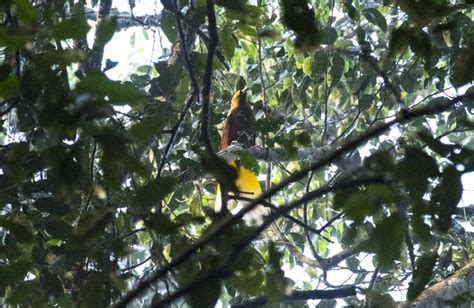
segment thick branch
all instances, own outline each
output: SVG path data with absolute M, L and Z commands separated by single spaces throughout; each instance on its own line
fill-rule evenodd
M 284 148 L 265 148 L 257 146 L 253 146 L 248 148 L 243 147 L 239 144 L 235 144 L 218 153 L 219 157 L 220 157 L 227 161 L 231 161 L 239 159 L 238 152 L 246 152 L 253 155 L 258 160 L 269 162 L 299 161 L 308 162 L 312 162 L 317 161 L 323 157 L 323 156 L 336 148 L 334 145 L 330 145 L 319 147 L 299 148 L 295 154 L 291 154 Z
M 399 305 L 399 307 L 441 307 L 455 305 L 455 303 L 459 304 L 461 302 L 469 303 L 474 297 L 474 261 L 471 262 L 458 271 L 453 275 L 429 287 L 420 294 L 417 299 L 411 302 L 405 302 Z
M 161 15 L 151 15 L 137 16 L 133 16 L 128 13 L 119 12 L 113 15 L 117 18 L 117 31 L 125 30 L 129 28 L 138 26 L 143 27 L 158 27 L 160 24 Z M 86 14 L 87 19 L 93 21 L 97 20 L 98 16 L 95 11 L 91 11 Z
M 356 295 L 356 290 L 355 286 L 347 286 L 339 288 L 330 290 L 321 290 L 299 291 L 294 291 L 289 295 L 284 297 L 281 301 L 306 300 L 331 299 L 339 298 L 343 298 Z M 266 298 L 258 298 L 243 303 L 230 306 L 233 308 L 246 308 L 262 306 L 267 304 Z

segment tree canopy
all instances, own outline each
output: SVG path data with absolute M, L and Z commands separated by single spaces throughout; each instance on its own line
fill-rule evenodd
M 474 3 L 470 0 L 356 0 L 332 1 L 296 0 L 162 0 L 157 13 L 141 16 L 133 13 L 140 1 L 129 0 L 127 11 L 118 11 L 113 0 L 5 0 L 0 5 L 0 303 L 12 306 L 104 307 L 189 305 L 195 307 L 231 306 L 242 307 L 285 304 L 290 307 L 331 307 L 338 304 L 388 307 L 437 299 L 437 303 L 469 305 L 473 296 L 474 276 L 472 226 L 472 175 L 474 171 Z M 138 27 L 152 43 L 158 39 L 169 42 L 162 55 L 133 68 L 122 81 L 108 77 L 118 63 L 104 50 L 118 32 Z M 256 116 L 257 147 L 234 146 L 222 153 L 215 153 L 234 90 L 247 86 L 247 99 Z M 234 159 L 258 174 L 265 193 L 238 212 L 215 212 L 216 179 L 229 184 L 236 178 L 225 162 Z M 247 224 L 242 217 L 261 206 L 271 209 L 259 224 Z M 134 42 L 121 42 L 124 51 Z

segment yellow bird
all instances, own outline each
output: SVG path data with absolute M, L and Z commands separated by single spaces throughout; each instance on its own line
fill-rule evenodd
M 231 100 L 230 109 L 225 120 L 221 139 L 219 149 L 224 150 L 235 143 L 242 144 L 248 146 L 255 145 L 255 124 L 256 122 L 255 117 L 246 99 L 246 94 L 244 90 L 237 90 L 234 94 Z M 237 178 L 235 184 L 237 188 L 238 197 L 253 199 L 257 198 L 262 192 L 261 187 L 256 174 L 244 167 L 240 165 L 238 160 L 229 162 L 229 165 L 237 170 Z M 222 211 L 222 199 L 219 182 L 218 182 L 215 209 L 216 213 Z M 235 210 L 240 210 L 247 202 L 240 200 Z M 230 197 L 235 197 L 235 193 L 231 192 L 229 194 Z M 256 217 L 251 217 L 252 220 L 260 220 Z

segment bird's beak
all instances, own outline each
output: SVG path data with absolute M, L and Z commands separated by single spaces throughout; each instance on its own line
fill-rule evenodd
M 248 89 L 248 87 L 243 87 L 245 88 L 241 89 L 241 94 L 245 94 Z

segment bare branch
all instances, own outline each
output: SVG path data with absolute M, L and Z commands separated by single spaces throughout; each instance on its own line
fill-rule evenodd
M 161 15 L 153 15 L 133 16 L 128 13 L 124 12 L 113 13 L 117 20 L 117 31 L 121 31 L 133 27 L 158 27 L 160 24 Z M 98 16 L 95 11 L 87 12 L 86 16 L 88 20 L 96 21 Z
M 298 291 L 294 291 L 289 295 L 284 297 L 281 301 L 306 300 L 328 299 L 343 298 L 356 295 L 356 286 L 346 286 L 341 288 L 326 290 L 320 290 Z M 230 306 L 233 308 L 246 308 L 262 306 L 267 304 L 266 298 L 258 298 L 243 303 Z
M 104 50 L 104 44 L 98 43 L 97 36 L 97 31 L 96 29 L 95 40 L 90 54 L 90 58 L 87 60 L 87 64 L 86 70 L 92 70 L 97 71 L 101 69 L 102 62 Z M 110 15 L 111 11 L 112 4 L 112 0 L 101 0 L 99 7 L 99 13 L 97 17 L 97 22 L 99 22 L 106 17 Z
M 218 156 L 227 161 L 231 161 L 239 159 L 238 152 L 245 152 L 253 155 L 258 160 L 269 162 L 299 161 L 308 162 L 317 161 L 326 154 L 337 148 L 335 145 L 330 145 L 318 147 L 303 148 L 299 148 L 295 154 L 291 154 L 284 148 L 265 148 L 258 146 L 254 146 L 246 148 L 239 144 L 234 144 L 218 153 Z

